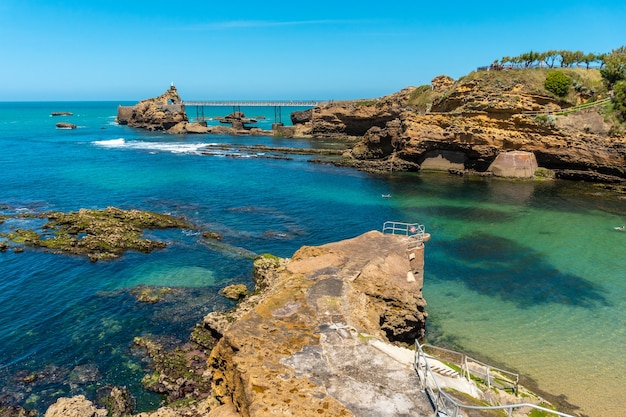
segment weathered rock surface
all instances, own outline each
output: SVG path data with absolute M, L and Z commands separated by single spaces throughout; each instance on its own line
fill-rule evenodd
M 498 154 L 494 161 L 487 170 L 491 172 L 496 176 L 502 177 L 523 178 L 531 178 L 534 176 L 535 172 L 538 167 L 537 162 L 533 153 L 521 151 L 512 151 Z
M 37 417 L 38 413 L 33 410 L 29 410 L 18 406 L 10 405 L 6 406 L 0 402 L 0 417 Z
M 227 298 L 234 300 L 239 300 L 244 298 L 248 294 L 248 290 L 245 284 L 236 284 L 225 287 L 219 292 Z
M 255 262 L 257 286 L 265 289 L 241 302 L 238 312 L 210 313 L 204 323 L 222 336 L 208 361 L 213 373 L 213 394 L 221 403 L 233 403 L 241 416 L 289 415 L 364 416 L 420 415 L 420 410 L 429 407 L 419 388 L 413 371 L 403 368 L 370 344 L 369 340 L 412 342 L 423 333 L 426 316 L 422 295 L 423 247 L 414 250 L 414 260 L 409 259 L 405 238 L 373 231 L 352 239 L 316 247 L 304 247 L 295 253 L 291 261 L 266 258 Z
M 92 402 L 86 399 L 83 395 L 67 398 L 63 397 L 58 399 L 56 403 L 49 407 L 45 414 L 45 417 L 106 417 L 108 413 L 106 409 L 97 409 Z
M 296 126 L 295 135 L 303 137 L 326 137 L 348 139 L 356 139 L 362 136 L 372 127 L 384 128 L 388 122 L 398 118 L 405 109 L 405 104 L 412 90 L 408 88 L 389 96 L 370 100 L 342 101 L 330 102 L 302 112 L 294 112 L 291 116 L 292 123 Z

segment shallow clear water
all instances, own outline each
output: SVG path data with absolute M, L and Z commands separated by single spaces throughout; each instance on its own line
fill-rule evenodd
M 535 183 L 489 179 L 470 180 L 462 177 L 424 173 L 377 177 L 354 170 L 307 162 L 308 156 L 291 156 L 289 160 L 268 159 L 259 154 L 202 153 L 203 146 L 210 143 L 312 147 L 310 141 L 268 137 L 178 136 L 135 130 L 114 124 L 117 103 L 0 103 L 0 205 L 2 213 L 108 207 L 136 208 L 180 215 L 223 236 L 222 245 L 207 245 L 197 233 L 184 230 L 149 232 L 171 244 L 164 250 L 148 254 L 130 253 L 115 261 L 91 263 L 82 258 L 61 256 L 33 250 L 0 252 L 0 398 L 43 410 L 59 396 L 83 393 L 91 397 L 104 384 L 122 384 L 130 387 L 142 410 L 157 407 L 160 398 L 142 390 L 140 382 L 146 364 L 132 347 L 132 337 L 149 334 L 183 341 L 207 312 L 230 305 L 216 292 L 233 281 L 251 284 L 251 255 L 268 252 L 288 257 L 302 245 L 316 245 L 356 236 L 392 220 L 424 223 L 433 237 L 427 245 L 424 293 L 430 315 L 427 334 L 431 342 L 452 344 L 484 356 L 534 379 L 539 388 L 556 395 L 563 394 L 590 416 L 618 415 L 626 402 L 623 352 L 626 281 L 623 246 L 626 234 L 612 229 L 626 222 L 624 201 L 587 184 L 560 182 Z M 168 301 L 154 305 L 139 304 L 129 292 L 138 285 L 172 286 L 180 291 Z M 98 382 L 76 383 L 75 372 L 84 367 L 96 368 L 102 378 Z M 30 220 L 10 220 L 0 226 L 1 231 L 32 225 Z M 58 130 L 53 124 L 65 120 L 80 126 L 74 130 Z M 72 111 L 74 116 L 50 117 L 51 111 Z M 42 374 L 34 383 L 23 383 L 24 375 Z

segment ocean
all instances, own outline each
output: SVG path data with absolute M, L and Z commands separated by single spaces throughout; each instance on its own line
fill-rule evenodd
M 382 176 L 310 161 L 320 156 L 287 155 L 284 159 L 240 149 L 237 144 L 300 148 L 341 146 L 336 144 L 288 138 L 206 135 L 179 136 L 133 129 L 115 124 L 117 106 L 135 104 L 122 102 L 0 102 L 0 215 L 105 208 L 141 209 L 182 216 L 206 230 L 222 234 L 222 245 L 210 245 L 194 230 L 147 231 L 147 235 L 169 242 L 166 249 L 147 254 L 130 252 L 113 261 L 90 263 L 86 258 L 60 255 L 32 249 L 0 252 L 0 404 L 19 404 L 42 412 L 59 397 L 83 394 L 92 399 L 107 384 L 126 385 L 136 398 L 139 411 L 158 408 L 161 398 L 140 386 L 148 365 L 132 343 L 134 336 L 148 335 L 177 344 L 186 342 L 193 326 L 211 311 L 233 305 L 217 293 L 225 285 L 242 282 L 252 287 L 252 257 L 263 252 L 289 258 L 302 245 L 319 245 L 360 235 L 390 220 L 423 223 L 432 237 L 426 246 L 424 295 L 428 303 L 427 342 L 461 349 L 526 376 L 540 390 L 565 398 L 587 416 L 626 416 L 626 377 L 624 312 L 626 305 L 626 233 L 613 228 L 626 223 L 626 203 L 616 194 L 590 184 L 559 181 L 516 181 L 488 178 L 472 178 L 436 173 L 392 173 Z M 166 286 L 177 290 L 166 301 L 155 304 L 138 303 L 132 290 L 145 285 Z M 274 109 L 241 109 L 250 117 L 258 117 L 260 127 L 270 128 Z M 0 232 L 33 226 L 33 219 L 9 219 L 0 226 Z M 76 123 L 76 130 L 56 129 L 56 122 Z M 230 145 L 231 149 L 203 151 L 210 144 Z M 289 110 L 282 108 L 282 121 L 289 125 Z M 72 111 L 72 116 L 50 116 L 56 111 Z M 192 120 L 196 109 L 187 109 Z

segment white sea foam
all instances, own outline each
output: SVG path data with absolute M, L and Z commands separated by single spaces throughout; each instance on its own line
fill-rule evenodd
M 207 147 L 208 143 L 191 143 L 169 142 L 156 142 L 134 141 L 128 141 L 123 138 L 119 138 L 117 139 L 97 141 L 92 142 L 97 146 L 109 148 L 124 148 L 159 152 L 157 151 L 184 154 L 199 154 L 202 149 Z
M 94 141 L 93 143 L 98 146 L 115 148 L 118 147 L 123 147 L 125 143 L 125 139 L 123 138 L 119 138 L 117 139 L 110 140 Z

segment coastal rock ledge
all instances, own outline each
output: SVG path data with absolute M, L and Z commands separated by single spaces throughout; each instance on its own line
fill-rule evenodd
M 406 238 L 372 231 L 355 238 L 316 247 L 304 247 L 297 251 L 290 260 L 266 256 L 255 260 L 255 277 L 260 293 L 249 297 L 233 312 L 211 313 L 204 320 L 205 325 L 221 337 L 208 360 L 213 376 L 213 397 L 237 411 L 235 415 L 260 417 L 269 415 L 370 416 L 424 415 L 429 406 L 411 367 L 397 361 L 377 347 L 377 343 L 402 342 L 411 344 L 423 333 L 427 315 L 424 309 L 426 303 L 422 296 L 424 256 L 424 245 L 408 252 Z

